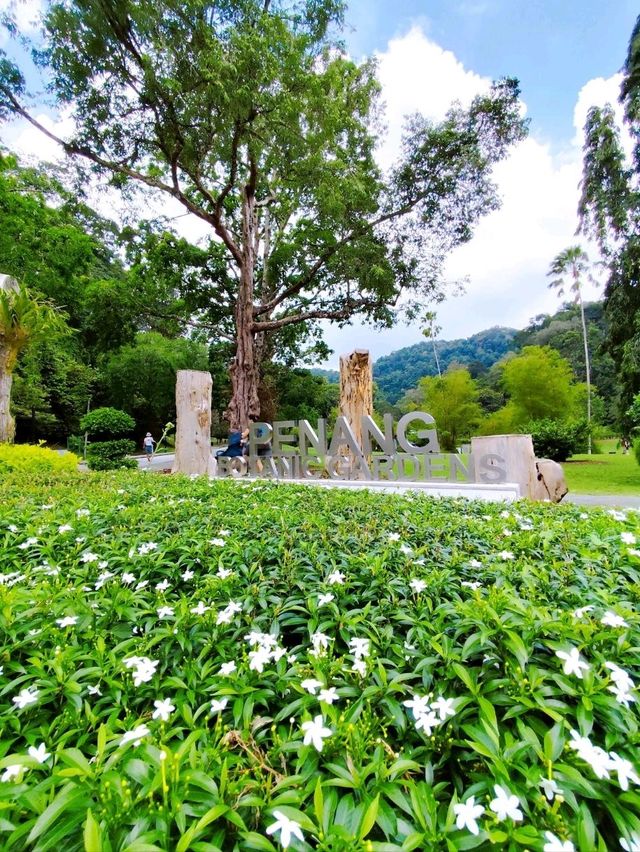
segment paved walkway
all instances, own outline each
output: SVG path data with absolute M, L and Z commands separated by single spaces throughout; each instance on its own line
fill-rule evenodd
M 640 495 L 600 495 L 578 494 L 569 493 L 564 499 L 563 502 L 586 506 L 600 506 L 609 507 L 632 508 L 640 509 Z

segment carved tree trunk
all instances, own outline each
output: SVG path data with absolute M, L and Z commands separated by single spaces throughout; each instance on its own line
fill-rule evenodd
M 16 361 L 17 354 L 10 349 L 2 347 L 0 336 L 0 443 L 13 443 L 15 432 L 15 422 L 10 412 L 10 406 L 13 371 Z
M 503 435 L 472 437 L 472 453 L 477 472 L 480 472 L 479 465 L 482 457 L 488 455 L 494 455 L 502 459 L 502 463 L 496 462 L 497 466 L 506 466 L 508 481 L 518 483 L 520 487 L 520 497 L 534 499 L 537 487 L 537 475 L 536 462 L 531 435 Z M 478 482 L 483 480 L 478 477 Z
M 211 452 L 211 401 L 212 379 L 210 373 L 201 371 L 179 370 L 177 374 L 176 391 L 176 409 L 177 415 L 175 457 L 173 472 L 190 475 L 197 474 L 214 474 L 214 462 Z
M 255 187 L 250 184 L 245 187 L 243 202 L 242 239 L 242 258 L 239 287 L 235 310 L 236 338 L 236 352 L 230 371 L 232 394 L 225 416 L 229 421 L 231 431 L 241 431 L 248 427 L 250 419 L 258 417 L 260 412 L 258 392 L 259 382 L 259 362 L 253 325 L 254 278 L 258 243 L 256 236 L 258 228 L 256 213 Z
M 356 441 L 362 448 L 362 439 L 361 418 L 365 415 L 371 415 L 373 411 L 373 389 L 372 366 L 371 358 L 368 350 L 356 350 L 352 353 L 340 357 L 340 395 L 339 404 L 340 414 L 346 417 L 351 426 Z M 348 454 L 346 448 L 341 448 L 340 455 Z

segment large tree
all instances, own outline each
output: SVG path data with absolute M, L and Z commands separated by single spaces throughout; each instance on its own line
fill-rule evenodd
M 524 132 L 515 80 L 500 81 L 465 110 L 457 106 L 437 125 L 416 115 L 407 125 L 399 163 L 384 176 L 374 160 L 379 89 L 372 61 L 358 65 L 348 59 L 334 38 L 344 21 L 342 0 L 68 0 L 50 3 L 44 19 L 45 44 L 39 55 L 60 105 L 72 104 L 76 127 L 74 135 L 59 140 L 28 111 L 23 74 L 5 58 L 0 68 L 0 112 L 5 116 L 21 115 L 63 146 L 66 153 L 123 186 L 133 184 L 168 195 L 209 225 L 224 254 L 225 269 L 211 285 L 210 299 L 230 316 L 235 353 L 231 367 L 232 396 L 227 414 L 233 428 L 243 426 L 259 409 L 258 389 L 260 360 L 270 349 L 269 335 L 286 327 L 327 319 L 344 323 L 358 313 L 378 323 L 391 323 L 401 292 L 412 289 L 416 307 L 441 287 L 442 261 L 453 247 L 468 240 L 479 217 L 498 206 L 490 168 Z
M 605 308 L 609 329 L 608 347 L 616 363 L 622 388 L 621 407 L 622 413 L 640 387 L 640 16 L 631 37 L 623 74 L 620 99 L 624 107 L 624 120 L 633 142 L 632 158 L 626 158 L 613 109 L 609 106 L 589 109 L 585 129 L 585 135 L 582 192 L 579 207 L 580 230 L 597 242 L 608 271 L 608 278 L 605 289 Z
M 11 412 L 11 394 L 13 374 L 19 355 L 31 343 L 44 338 L 49 334 L 61 332 L 65 326 L 63 315 L 50 303 L 36 297 L 14 279 L 4 275 L 0 279 L 0 443 L 13 443 L 15 431 L 15 424 Z

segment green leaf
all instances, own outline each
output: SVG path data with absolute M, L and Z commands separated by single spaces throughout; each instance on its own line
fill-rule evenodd
M 373 827 L 377 819 L 380 797 L 378 793 L 369 804 L 364 814 L 358 833 L 358 837 L 361 841 L 367 836 Z
M 102 833 L 99 825 L 93 816 L 91 809 L 88 809 L 84 828 L 83 839 L 85 852 L 102 852 Z

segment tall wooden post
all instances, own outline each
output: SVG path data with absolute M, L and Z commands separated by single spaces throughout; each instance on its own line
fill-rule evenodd
M 346 418 L 350 424 L 357 443 L 362 448 L 362 437 L 361 418 L 365 415 L 373 415 L 373 390 L 372 361 L 368 350 L 358 349 L 351 353 L 340 357 L 340 393 L 339 404 L 340 414 Z
M 211 402 L 212 380 L 210 372 L 186 370 L 179 370 L 177 374 L 176 389 L 176 434 L 175 457 L 173 472 L 190 475 L 197 474 L 214 474 L 215 466 L 211 453 Z

